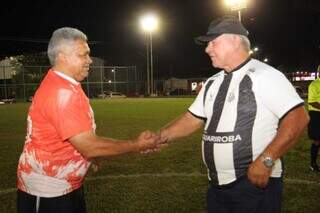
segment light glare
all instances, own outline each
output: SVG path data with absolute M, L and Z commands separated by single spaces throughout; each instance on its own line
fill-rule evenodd
M 242 5 L 247 3 L 247 0 L 225 0 L 225 2 L 227 6 L 231 6 Z
M 232 9 L 230 10 L 239 10 L 243 9 L 247 7 L 247 0 L 225 0 L 225 4 L 229 7 Z
M 157 19 L 156 15 L 152 14 L 148 14 L 140 18 L 140 22 L 142 29 L 148 32 L 152 32 L 156 30 L 158 26 L 158 17 Z

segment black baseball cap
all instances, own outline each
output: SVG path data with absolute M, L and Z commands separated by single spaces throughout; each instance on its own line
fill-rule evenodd
M 223 34 L 235 34 L 247 36 L 250 34 L 247 30 L 239 20 L 234 16 L 223 16 L 225 17 L 218 18 L 212 21 L 209 26 L 206 35 L 203 35 L 195 38 L 195 42 L 200 45 L 207 44 L 208 42 L 213 40 L 219 36 Z

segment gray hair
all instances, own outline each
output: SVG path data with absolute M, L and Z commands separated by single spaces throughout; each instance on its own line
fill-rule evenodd
M 47 51 L 49 60 L 51 65 L 53 66 L 56 64 L 56 60 L 58 53 L 60 53 L 63 46 L 65 45 L 69 45 L 75 41 L 81 39 L 79 40 L 87 41 L 87 37 L 84 33 L 79 30 L 75 28 L 65 27 L 58 29 L 54 31 L 50 40 L 49 43 Z
M 249 52 L 251 49 L 251 45 L 250 41 L 247 36 L 241 35 L 239 35 L 241 41 L 242 47 L 243 47 L 245 51 Z

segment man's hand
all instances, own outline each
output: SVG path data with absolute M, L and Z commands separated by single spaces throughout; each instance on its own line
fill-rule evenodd
M 146 154 L 154 152 L 157 152 L 161 150 L 162 148 L 167 146 L 167 140 L 166 140 L 162 137 L 161 136 L 161 129 L 159 132 L 155 133 L 151 132 L 152 137 L 156 140 L 156 144 L 154 148 L 148 149 L 147 149 L 139 152 L 142 154 Z M 150 134 L 148 133 L 147 133 L 146 136 L 151 136 L 147 134 Z
M 168 142 L 168 138 L 164 133 L 164 131 L 160 129 L 158 133 L 157 133 L 159 136 L 158 143 L 161 144 L 167 144 Z
M 137 144 L 139 152 L 144 152 L 150 150 L 156 149 L 159 148 L 158 143 L 160 137 L 159 134 L 157 134 L 148 130 L 147 130 L 143 132 L 133 141 Z
M 258 157 L 255 161 L 250 164 L 247 175 L 250 182 L 260 188 L 265 188 L 268 183 L 271 173 L 272 169 L 271 168 L 267 168 L 263 163 L 261 157 Z

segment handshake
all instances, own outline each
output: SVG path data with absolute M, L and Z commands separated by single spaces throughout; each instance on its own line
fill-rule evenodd
M 134 140 L 134 143 L 137 147 L 137 151 L 144 154 L 152 152 L 158 151 L 162 148 L 166 146 L 167 146 L 168 139 L 162 134 L 161 135 L 161 130 L 158 132 L 152 132 L 148 130 L 147 130 L 143 132 Z

